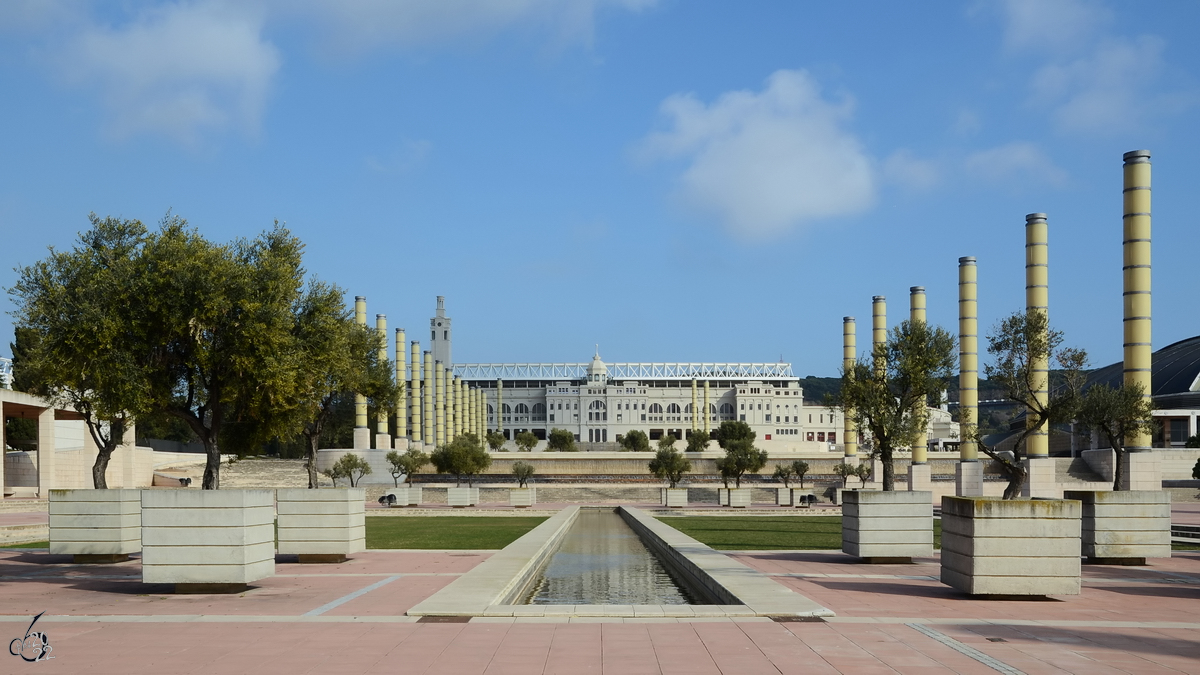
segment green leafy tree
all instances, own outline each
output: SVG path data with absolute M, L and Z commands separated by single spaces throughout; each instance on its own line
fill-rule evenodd
M 30 266 L 18 268 L 18 282 L 9 291 L 17 306 L 16 338 L 20 348 L 14 350 L 15 388 L 49 398 L 56 407 L 72 409 L 80 414 L 98 451 L 91 469 L 94 488 L 106 489 L 106 470 L 113 452 L 121 443 L 137 412 L 147 407 L 142 378 L 146 352 L 130 335 L 129 309 L 143 302 L 129 282 L 140 271 L 135 260 L 145 242 L 147 229 L 137 220 L 102 219 L 91 213 L 91 229 L 81 233 L 73 250 L 51 251 L 48 257 Z
M 525 488 L 528 481 L 535 473 L 535 467 L 532 465 L 523 461 L 517 461 L 513 463 L 511 470 L 514 477 L 518 482 L 519 488 Z
M 626 451 L 643 452 L 650 451 L 650 442 L 646 433 L 640 430 L 634 429 L 625 434 L 621 439 L 620 444 Z
M 709 434 L 701 430 L 697 430 L 692 432 L 688 437 L 686 451 L 689 452 L 700 452 L 705 450 L 710 440 Z
M 406 483 L 411 485 L 413 475 L 430 462 L 429 455 L 415 448 L 411 448 L 402 454 L 395 450 L 389 451 L 386 456 L 391 468 L 391 473 L 396 487 L 398 487 L 398 480 L 401 475 L 406 476 Z
M 317 488 L 316 458 L 321 439 L 340 402 L 357 394 L 366 396 L 370 405 L 386 414 L 394 411 L 399 387 L 393 377 L 394 368 L 389 360 L 379 358 L 379 351 L 385 344 L 385 338 L 373 329 L 355 323 L 338 287 L 314 281 L 309 286 L 295 312 L 295 338 L 303 358 L 297 360 L 296 401 L 292 410 L 293 424 L 299 427 L 305 440 L 305 461 L 310 488 Z
M 573 433 L 568 430 L 555 428 L 548 434 L 547 451 L 578 452 Z
M 1185 444 L 1185 448 L 1200 448 L 1200 435 L 1194 435 L 1196 436 L 1189 437 Z
M 802 490 L 804 486 L 804 479 L 810 468 L 809 463 L 799 460 L 795 460 L 790 465 L 793 476 L 794 474 Z
M 659 451 L 665 449 L 670 450 L 674 450 L 674 446 L 678 439 L 672 434 L 668 434 L 659 438 L 656 444 Z
M 501 451 L 506 441 L 505 435 L 497 430 L 486 434 L 486 442 L 492 451 Z
M 987 350 L 996 361 L 985 366 L 985 375 L 1005 398 L 1025 408 L 1026 427 L 1016 437 L 1013 454 L 1001 453 L 986 445 L 977 429 L 965 428 L 962 436 L 974 439 L 981 450 L 999 464 L 1008 481 L 1003 497 L 1008 500 L 1020 497 L 1021 487 L 1027 477 L 1027 470 L 1022 462 L 1029 436 L 1037 430 L 1049 430 L 1051 424 L 1068 422 L 1076 418 L 1081 401 L 1080 392 L 1085 379 L 1086 351 L 1062 347 L 1063 333 L 1050 328 L 1046 313 L 1035 309 L 1016 312 L 1001 320 L 987 336 L 988 344 Z M 1059 365 L 1059 386 L 1050 389 L 1044 402 L 1036 395 L 1037 375 L 1034 365 L 1040 361 Z
M 883 464 L 883 487 L 885 491 L 894 490 L 894 454 L 898 448 L 914 446 L 926 429 L 925 406 L 929 403 L 938 404 L 946 381 L 952 374 L 956 363 L 956 339 L 946 330 L 919 322 L 904 321 L 890 332 L 886 342 L 875 347 L 870 358 L 860 358 L 843 371 L 841 389 L 827 400 L 832 407 L 848 411 L 858 428 L 871 436 L 871 446 Z
M 716 440 L 722 449 L 728 449 L 730 442 L 747 441 L 751 442 L 756 439 L 756 434 L 746 422 L 729 420 L 721 423 L 715 433 Z
M 1144 397 L 1144 389 L 1140 383 L 1113 388 L 1105 384 L 1093 385 L 1082 396 L 1076 418 L 1086 429 L 1099 431 L 1109 443 L 1115 454 L 1113 491 L 1120 490 L 1128 452 L 1124 446 L 1124 439 L 1133 435 L 1155 432 L 1155 424 L 1152 416 L 1153 406 L 1150 400 Z
M 740 488 L 741 478 L 747 473 L 757 473 L 765 466 L 768 458 L 767 452 L 756 448 L 750 440 L 730 440 L 724 447 L 726 453 L 725 457 L 716 460 L 716 465 L 727 485 L 728 478 L 734 480 L 736 488 Z
M 855 473 L 854 475 L 860 479 L 860 486 L 865 487 L 867 481 L 871 475 L 871 466 L 864 463 L 855 467 Z
M 456 485 L 460 485 L 463 477 L 467 478 L 469 486 L 473 485 L 473 478 L 478 474 L 486 470 L 492 463 L 491 457 L 483 445 L 473 433 L 465 433 L 447 444 L 436 448 L 430 456 L 430 460 L 434 465 L 438 472 L 456 475 Z
M 322 473 L 331 480 L 333 487 L 337 488 L 337 481 L 338 479 L 347 477 L 342 467 L 337 466 L 336 464 Z
M 139 299 L 129 307 L 128 331 L 144 359 L 142 377 L 134 384 L 142 388 L 149 411 L 167 412 L 184 420 L 204 446 L 207 457 L 202 488 L 219 489 L 220 455 L 219 440 L 227 423 L 240 424 L 239 436 L 247 445 L 295 432 L 295 408 L 307 394 L 301 376 L 305 353 L 296 337 L 295 308 L 302 302 L 302 243 L 279 225 L 253 240 L 238 240 L 228 245 L 212 244 L 176 217 L 167 216 L 159 231 L 148 236 L 137 261 L 131 296 Z
M 833 468 L 833 473 L 842 479 L 843 483 L 843 488 L 847 487 L 848 478 L 857 475 L 857 466 L 855 465 L 844 463 L 840 463 Z
M 674 437 L 669 435 L 665 438 L 671 438 L 673 442 L 664 444 L 660 438 L 658 449 L 655 456 L 649 463 L 649 470 L 655 477 L 667 481 L 670 488 L 674 488 L 682 479 L 683 475 L 691 470 L 691 463 L 677 450 L 673 447 Z
M 538 441 L 537 437 L 531 432 L 525 431 L 517 434 L 515 438 L 515 442 L 519 449 L 524 452 L 531 452 L 536 445 Z
M 786 464 L 780 464 L 774 469 L 773 477 L 781 481 L 786 488 L 790 487 L 790 482 L 794 476 L 794 472 L 791 466 Z
M 340 458 L 331 469 L 341 477 L 345 477 L 349 480 L 351 487 L 355 487 L 363 477 L 372 473 L 372 469 L 365 459 L 354 453 L 348 453 Z

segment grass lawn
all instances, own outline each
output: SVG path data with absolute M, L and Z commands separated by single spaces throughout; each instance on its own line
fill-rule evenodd
M 694 517 L 661 517 L 661 521 L 718 550 L 841 550 L 841 521 L 840 517 L 804 516 L 770 517 L 747 516 L 743 517 L 731 516 L 709 517 L 698 516 Z M 934 520 L 934 547 L 940 549 L 941 520 Z
M 8 544 L 0 545 L 0 548 L 5 549 L 18 549 L 41 548 L 48 548 L 49 542 L 47 541 L 42 541 L 38 542 L 31 542 L 19 544 Z
M 501 549 L 546 520 L 546 517 L 472 517 L 468 516 L 418 517 L 367 516 L 366 521 L 366 544 L 368 549 Z

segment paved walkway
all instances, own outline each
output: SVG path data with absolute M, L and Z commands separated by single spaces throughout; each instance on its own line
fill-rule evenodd
M 287 673 L 474 673 L 491 675 L 541 673 L 731 673 L 1086 673 L 1200 673 L 1200 552 L 1177 552 L 1174 557 L 1142 568 L 1084 566 L 1084 594 L 1039 601 L 973 600 L 939 584 L 937 558 L 923 559 L 912 565 L 861 565 L 838 552 L 746 552 L 734 556 L 837 612 L 838 616 L 824 623 L 777 623 L 769 620 L 531 619 L 473 619 L 468 623 L 418 623 L 403 613 L 490 555 L 489 551 L 368 551 L 341 565 L 300 565 L 281 555 L 275 575 L 240 595 L 173 596 L 165 586 L 141 584 L 139 562 L 84 566 L 45 551 L 0 551 L 0 632 L 1 643 L 22 636 L 34 614 L 46 612 L 36 626 L 50 638 L 53 660 L 30 664 L 0 652 L 0 673 L 51 673 L 87 671 L 89 675 L 155 673 Z

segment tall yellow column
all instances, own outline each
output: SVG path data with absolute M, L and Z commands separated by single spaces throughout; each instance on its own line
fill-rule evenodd
M 434 366 L 435 372 L 434 384 L 435 390 L 434 404 L 435 426 L 435 444 L 440 447 L 447 443 L 446 420 L 446 373 L 444 365 L 441 361 L 435 360 Z
M 887 338 L 886 309 L 886 301 L 885 296 L 874 296 L 872 308 L 872 345 L 876 375 L 881 377 L 886 367 L 886 361 L 878 356 L 880 347 L 886 346 Z
M 481 388 L 477 388 L 477 403 L 478 407 L 477 420 L 478 428 L 477 432 L 481 440 L 485 441 L 488 432 L 487 427 L 487 397 L 486 390 Z
M 846 316 L 843 320 L 843 372 L 852 373 L 857 359 L 856 348 L 856 323 L 854 317 Z M 843 435 L 844 457 L 857 459 L 858 435 L 856 424 L 853 418 L 853 409 L 848 407 L 843 412 L 844 423 Z
M 376 449 L 391 449 L 391 439 L 388 433 L 387 414 L 379 410 L 377 414 L 376 433 Z M 376 314 L 376 331 L 381 340 L 381 345 L 377 353 L 377 357 L 381 363 L 386 361 L 388 355 L 386 314 Z
M 435 426 L 434 403 L 435 389 L 434 384 L 435 380 L 434 367 L 431 351 L 425 350 L 422 355 L 424 384 L 423 391 L 423 420 L 422 435 L 424 446 L 433 447 L 435 443 Z
M 408 409 L 407 398 L 408 394 L 406 354 L 406 337 L 404 328 L 396 328 L 395 336 L 396 381 L 398 392 L 395 417 L 396 439 L 405 439 L 408 435 Z
M 454 406 L 454 437 L 461 436 L 465 430 L 463 422 L 466 410 L 464 406 L 462 382 L 460 375 L 453 378 Z
M 1123 331 L 1124 342 L 1123 381 L 1126 386 L 1141 384 L 1145 398 L 1149 401 L 1152 391 L 1151 233 L 1151 166 L 1149 150 L 1137 150 L 1123 154 Z M 1133 490 L 1162 490 L 1161 467 L 1151 452 L 1152 438 L 1148 433 L 1126 435 L 1124 442 L 1128 455 L 1121 488 Z
M 698 383 L 695 377 L 691 379 L 691 408 L 692 412 L 691 417 L 691 431 L 693 432 L 697 431 L 698 425 L 698 416 L 700 412 L 698 405 Z
M 979 462 L 977 445 L 969 434 L 974 433 L 978 425 L 978 322 L 977 293 L 977 262 L 975 257 L 959 257 L 959 424 L 964 435 L 960 438 L 960 460 L 956 468 L 956 495 L 961 496 L 983 496 L 983 463 Z
M 1034 213 L 1026 215 L 1026 298 L 1027 312 L 1038 312 L 1048 316 L 1048 243 L 1046 213 Z M 1044 407 L 1048 401 L 1048 382 L 1049 362 L 1048 358 L 1038 358 L 1031 361 L 1032 394 L 1037 402 Z M 1049 457 L 1048 438 L 1048 429 L 1044 426 L 1033 431 L 1027 438 L 1026 445 L 1028 458 Z
M 355 394 L 355 427 L 353 433 L 353 449 L 369 449 L 371 444 L 370 439 L 370 431 L 368 425 L 368 409 L 366 397 L 361 394 Z M 358 326 L 366 327 L 367 321 L 366 298 L 362 296 L 355 296 L 355 321 Z
M 467 387 L 464 392 L 465 400 L 465 406 L 467 411 L 466 420 L 464 426 L 469 432 L 478 436 L 477 432 L 476 415 L 477 411 L 476 402 L 476 393 L 475 389 L 471 387 Z
M 410 403 L 412 427 L 412 440 L 423 442 L 422 429 L 422 413 L 423 405 L 422 401 L 421 368 L 419 342 L 414 340 L 410 346 L 412 364 L 410 378 L 411 399 Z
M 502 380 L 497 378 L 495 417 L 496 415 L 496 427 L 497 431 L 503 432 L 503 417 L 502 388 Z
M 910 323 L 914 325 L 926 323 L 926 294 L 923 286 L 912 286 L 910 290 Z M 927 460 L 928 438 L 928 425 L 926 424 L 926 430 L 919 434 L 912 449 L 912 464 L 925 464 Z M 927 408 L 927 401 L 922 400 L 917 402 L 914 406 L 913 414 L 921 419 L 926 419 L 928 415 Z
M 711 436 L 711 415 L 710 410 L 711 406 L 710 399 L 710 382 L 706 379 L 703 386 L 703 425 L 702 429 L 707 439 Z

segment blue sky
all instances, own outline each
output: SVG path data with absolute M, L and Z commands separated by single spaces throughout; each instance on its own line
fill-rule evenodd
M 891 324 L 907 316 L 909 286 L 927 287 L 930 321 L 956 329 L 957 257 L 978 257 L 982 325 L 1023 307 L 1024 215 L 1038 210 L 1050 214 L 1051 322 L 1101 365 L 1121 359 L 1121 154 L 1142 147 L 1154 153 L 1154 347 L 1200 333 L 1196 307 L 1200 165 L 1200 4 L 1031 0 L 906 3 L 720 2 L 693 0 L 523 0 L 72 2 L 9 0 L 0 10 L 0 286 L 12 286 L 14 268 L 70 244 L 91 211 L 156 223 L 170 208 L 215 241 L 253 235 L 280 219 L 307 243 L 307 267 L 419 339 L 437 294 L 447 296 L 458 362 L 584 361 L 597 343 L 608 361 L 791 361 L 800 376 L 838 373 L 843 315 L 857 316 L 865 345 L 873 295 L 888 296 Z M 6 353 L 12 324 L 0 321 L 0 353 Z

